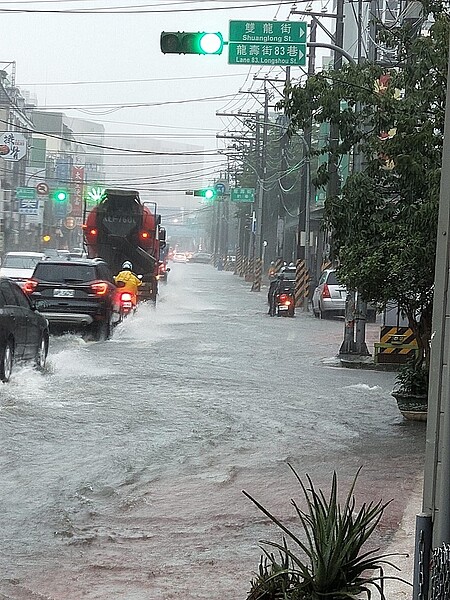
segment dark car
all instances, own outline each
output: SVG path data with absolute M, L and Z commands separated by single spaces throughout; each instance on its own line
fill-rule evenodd
M 15 361 L 27 360 L 34 361 L 36 367 L 40 369 L 45 368 L 49 342 L 49 330 L 47 321 L 34 307 L 27 296 L 16 283 L 8 279 L 0 279 L 0 381 L 7 382 L 10 378 Z
M 193 254 L 189 260 L 189 262 L 194 263 L 199 263 L 208 264 L 210 263 L 212 258 L 211 254 L 203 252 L 197 252 Z
M 38 309 L 48 320 L 52 331 L 66 331 L 81 330 L 95 340 L 104 340 L 109 338 L 113 327 L 120 319 L 120 314 L 117 289 L 110 271 L 106 263 L 102 259 L 48 260 L 37 263 L 32 278 L 27 281 L 23 290 L 28 294 Z

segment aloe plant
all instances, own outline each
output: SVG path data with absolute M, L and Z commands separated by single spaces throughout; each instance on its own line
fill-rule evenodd
M 287 527 L 247 492 L 243 492 L 283 533 L 282 543 L 262 541 L 264 554 L 261 558 L 258 576 L 252 580 L 248 600 L 350 600 L 364 595 L 370 600 L 373 590 L 378 590 L 381 600 L 386 600 L 384 589 L 384 566 L 389 565 L 395 569 L 400 570 L 386 558 L 394 554 L 379 554 L 379 548 L 368 550 L 364 547 L 377 526 L 389 502 L 365 503 L 357 510 L 354 491 L 360 468 L 355 476 L 343 506 L 339 505 L 337 474 L 333 473 L 330 495 L 328 501 L 320 489 L 315 488 L 310 477 L 306 474 L 307 486 L 301 479 L 293 467 L 289 465 L 300 486 L 306 501 L 307 511 L 301 510 L 295 500 L 291 501 L 304 533 L 303 540 L 291 529 Z M 264 546 L 277 548 L 280 558 L 265 550 Z

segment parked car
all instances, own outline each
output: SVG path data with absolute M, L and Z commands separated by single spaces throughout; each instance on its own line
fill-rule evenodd
M 192 257 L 190 258 L 189 262 L 196 263 L 201 263 L 208 264 L 211 262 L 211 258 L 212 258 L 211 254 L 203 252 L 195 252 L 197 253 L 193 253 Z
M 338 280 L 334 269 L 327 269 L 322 273 L 317 286 L 313 292 L 312 303 L 312 309 L 315 316 L 322 319 L 327 318 L 332 315 L 335 316 L 345 316 L 345 304 L 347 293 L 346 287 L 340 284 Z
M 36 367 L 42 370 L 45 366 L 48 352 L 49 340 L 49 330 L 47 321 L 34 307 L 27 296 L 22 290 L 19 285 L 10 279 L 2 278 L 0 282 L 0 381 L 6 382 L 10 379 L 14 363 L 23 360 L 33 361 Z
M 44 258 L 45 254 L 36 252 L 9 252 L 4 255 L 0 270 L 0 277 L 8 278 L 18 283 L 22 287 L 26 280 L 31 277 L 32 274 L 37 263 Z
M 328 269 L 323 272 L 319 280 L 318 284 L 313 293 L 312 302 L 312 308 L 315 316 L 322 319 L 332 316 L 345 316 L 345 306 L 347 294 L 347 288 L 338 282 L 335 269 Z M 376 322 L 377 308 L 372 304 L 368 304 L 367 309 L 367 322 Z
M 120 320 L 120 309 L 118 292 L 111 273 L 106 263 L 101 259 L 55 260 L 47 260 L 37 263 L 32 277 L 25 283 L 24 290 L 35 303 L 39 311 L 48 319 L 51 329 L 68 331 L 75 330 L 81 330 L 89 336 L 96 340 L 104 340 L 109 338 L 113 328 Z

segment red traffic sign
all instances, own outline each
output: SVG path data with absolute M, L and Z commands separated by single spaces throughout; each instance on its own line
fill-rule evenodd
M 41 182 L 36 185 L 36 190 L 39 195 L 48 195 L 49 191 L 49 187 L 47 183 L 43 182 Z

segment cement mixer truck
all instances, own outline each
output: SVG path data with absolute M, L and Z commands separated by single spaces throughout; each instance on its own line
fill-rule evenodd
M 114 274 L 119 272 L 124 261 L 131 261 L 135 273 L 142 276 L 142 284 L 139 294 L 140 299 L 156 302 L 158 290 L 158 278 L 160 262 L 160 253 L 166 247 L 165 230 L 161 225 L 161 216 L 157 214 L 157 208 L 156 203 L 145 203 L 141 202 L 138 191 L 122 189 L 105 189 L 99 203 L 87 213 L 83 227 L 85 244 L 90 258 L 101 257 L 108 263 L 111 270 Z

